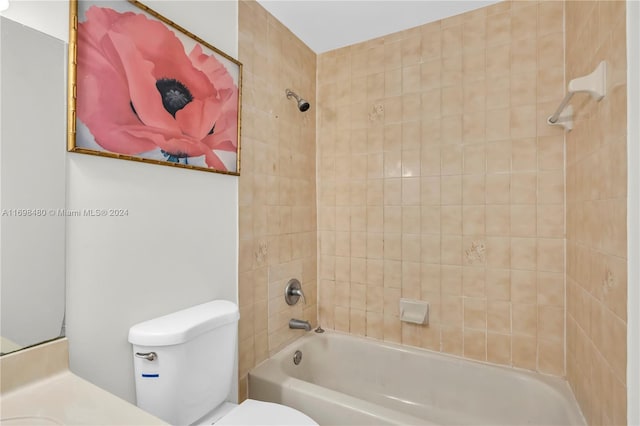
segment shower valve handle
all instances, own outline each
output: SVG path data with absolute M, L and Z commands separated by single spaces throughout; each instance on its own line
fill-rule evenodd
M 306 304 L 306 300 L 299 280 L 293 277 L 287 284 L 285 288 L 285 300 L 288 305 L 294 305 L 298 302 L 299 298 L 302 298 L 302 302 Z

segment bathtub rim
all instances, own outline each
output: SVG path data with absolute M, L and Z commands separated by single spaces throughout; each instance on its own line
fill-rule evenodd
M 254 371 L 266 379 L 275 381 L 284 377 L 289 384 L 296 383 L 302 383 L 337 394 L 359 399 L 350 395 L 290 376 L 283 368 L 283 362 L 303 344 L 312 339 L 332 338 L 354 340 L 364 343 L 374 344 L 391 350 L 439 359 L 465 364 L 469 363 L 505 373 L 516 374 L 531 381 L 537 382 L 545 387 L 545 391 L 551 392 L 565 402 L 570 413 L 571 424 L 582 425 L 587 425 L 585 418 L 565 377 L 550 375 L 520 368 L 496 364 L 486 361 L 465 358 L 458 355 L 439 352 L 424 348 L 404 345 L 394 342 L 384 341 L 368 337 L 357 336 L 334 330 L 328 330 L 323 333 L 315 333 L 313 330 L 305 333 L 294 341 L 283 347 L 251 369 L 248 373 L 250 377 Z M 277 368 L 268 368 L 264 365 L 269 361 L 277 363 Z

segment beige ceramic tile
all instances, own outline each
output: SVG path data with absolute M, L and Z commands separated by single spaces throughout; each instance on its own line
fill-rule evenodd
M 464 329 L 464 356 L 473 359 L 484 361 L 487 359 L 487 354 L 486 345 L 487 347 L 486 331 Z
M 461 326 L 455 326 L 443 325 L 441 329 L 441 338 L 442 350 L 443 352 L 455 355 L 463 355 L 463 331 Z
M 535 370 L 537 363 L 536 364 L 537 356 L 537 346 L 535 337 L 524 336 L 515 334 L 512 338 L 512 361 L 514 366 L 531 370 Z
M 357 307 L 364 303 L 366 335 L 560 375 L 564 374 L 558 319 L 564 308 L 564 244 L 565 232 L 564 133 L 543 123 L 564 89 L 562 48 L 554 41 L 562 37 L 564 4 L 556 2 L 503 2 L 467 15 L 450 18 L 374 43 L 319 56 L 318 93 L 335 116 L 319 114 L 322 130 L 318 133 L 319 155 L 331 161 L 319 160 L 318 222 L 321 231 L 333 231 L 333 238 L 321 232 L 320 274 L 327 280 L 319 292 L 332 292 L 331 280 L 340 277 L 339 283 L 366 284 L 365 300 L 354 298 Z M 567 275 L 576 281 L 567 290 L 569 324 L 573 321 L 580 346 L 568 341 L 567 359 L 576 359 L 581 372 L 587 363 L 616 365 L 609 369 L 612 378 L 619 374 L 621 362 L 609 349 L 591 349 L 590 337 L 603 344 L 602 327 L 591 329 L 591 317 L 602 322 L 603 312 L 615 313 L 606 319 L 615 330 L 607 346 L 619 346 L 626 298 L 622 291 L 625 260 L 624 198 L 607 203 L 597 200 L 625 196 L 619 189 L 627 175 L 612 165 L 625 162 L 624 148 L 597 151 L 605 141 L 625 139 L 615 129 L 610 114 L 627 100 L 613 91 L 608 103 L 587 112 L 608 117 L 578 125 L 567 137 L 567 200 L 575 200 L 567 204 Z M 612 31 L 625 13 L 608 2 L 567 4 L 567 43 L 579 46 L 567 49 L 567 78 L 586 73 L 593 65 L 586 56 L 610 55 L 613 81 L 623 81 L 624 31 Z M 397 300 L 405 293 L 438 298 L 439 320 L 446 325 L 418 334 L 397 322 Z M 254 236 L 295 230 L 285 222 L 295 211 L 277 210 L 278 220 L 272 222 L 259 206 L 288 201 L 286 191 L 275 194 L 275 202 L 268 202 L 266 179 L 256 178 L 252 198 L 255 208 L 243 215 L 242 224 L 252 215 Z M 321 303 L 320 310 L 330 314 L 337 325 L 362 332 L 362 314 L 349 311 L 347 315 Z M 578 391 L 580 403 L 588 402 L 599 419 L 620 418 L 611 400 L 595 405 L 594 392 Z M 296 239 L 277 239 L 268 256 L 279 260 L 299 245 Z M 484 261 L 480 265 L 471 263 L 465 253 L 476 241 L 484 241 Z M 252 162 L 261 166 L 278 151 L 261 142 Z M 486 326 L 480 326 L 474 303 L 485 303 Z M 383 109 L 379 115 L 369 116 L 378 101 Z M 595 29 L 585 38 L 578 37 L 588 25 Z M 575 51 L 587 52 L 577 65 Z M 351 258 L 334 258 L 336 251 Z M 273 175 L 266 166 L 261 173 Z M 366 210 L 356 208 L 366 202 Z M 358 155 L 367 154 L 365 163 Z
M 489 332 L 487 334 L 487 361 L 499 364 L 507 365 L 511 365 L 511 336 L 507 334 L 500 334 Z

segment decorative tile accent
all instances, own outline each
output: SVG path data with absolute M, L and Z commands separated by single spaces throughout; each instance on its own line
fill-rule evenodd
M 376 121 L 381 119 L 384 118 L 384 105 L 382 104 L 375 104 L 372 109 L 372 110 L 369 114 L 369 120 L 372 121 Z
M 465 255 L 467 260 L 470 264 L 480 263 L 480 264 L 485 262 L 485 252 L 486 250 L 484 241 L 473 241 L 470 248 L 465 251 Z
M 259 243 L 258 247 L 255 252 L 255 257 L 257 265 L 264 265 L 265 262 L 268 254 L 268 251 L 266 242 L 262 242 L 260 243 Z
M 608 294 L 611 289 L 616 286 L 616 280 L 614 275 L 612 271 L 608 268 L 607 268 L 605 276 L 602 283 L 602 290 L 605 295 Z

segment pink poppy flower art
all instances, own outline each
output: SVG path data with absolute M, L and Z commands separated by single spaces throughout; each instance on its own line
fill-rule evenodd
M 69 151 L 238 175 L 239 171 L 239 119 L 242 64 L 137 1 L 93 3 L 85 0 L 72 3 L 72 20 L 77 19 L 77 30 L 70 35 L 70 55 L 76 52 L 76 72 L 70 72 L 70 85 L 75 86 L 75 96 L 70 96 L 70 117 L 75 113 L 75 124 L 70 122 Z

